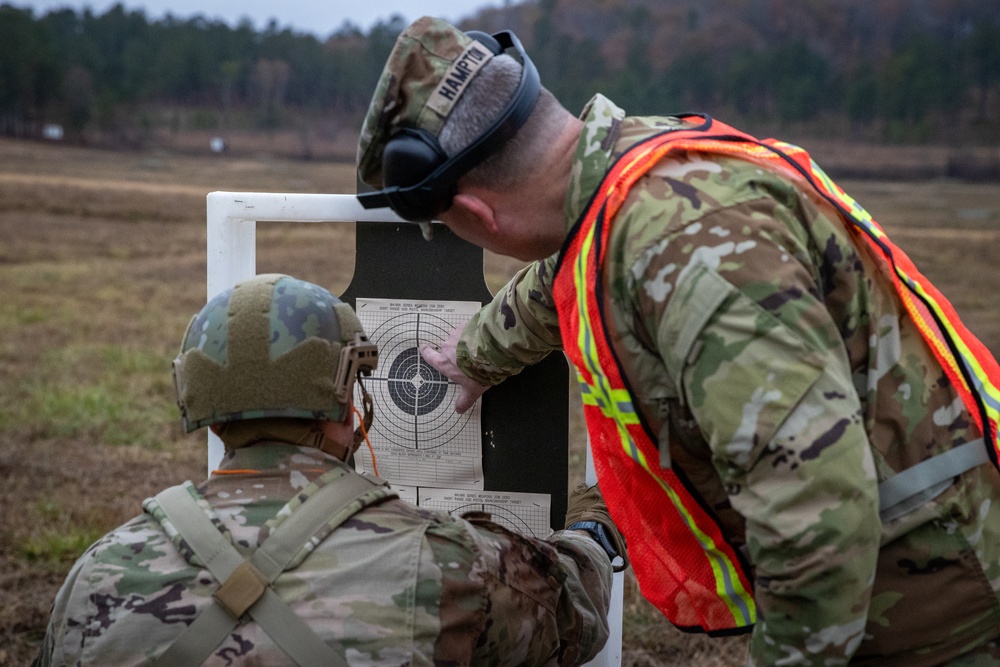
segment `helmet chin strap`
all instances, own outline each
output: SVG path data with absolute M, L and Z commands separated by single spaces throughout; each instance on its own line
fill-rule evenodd
M 373 402 L 372 398 L 365 388 L 359 371 L 357 381 L 362 394 L 363 420 L 363 426 L 358 426 L 353 435 L 353 440 L 351 444 L 342 443 L 327 437 L 321 429 L 309 432 L 300 440 L 299 444 L 317 448 L 345 462 L 353 455 L 364 441 L 366 432 L 370 429 L 374 417 Z
M 346 461 L 350 454 L 350 447 L 347 445 L 326 437 L 322 430 L 316 430 L 309 433 L 300 443 L 302 446 L 313 447 L 333 456 L 342 461 Z

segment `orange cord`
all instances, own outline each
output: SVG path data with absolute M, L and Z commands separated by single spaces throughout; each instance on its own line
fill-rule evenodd
M 375 454 L 364 425 L 364 418 L 361 412 L 356 406 L 352 406 L 355 413 L 359 420 L 359 425 L 363 436 L 371 455 L 372 465 L 373 471 L 376 477 L 379 477 Z

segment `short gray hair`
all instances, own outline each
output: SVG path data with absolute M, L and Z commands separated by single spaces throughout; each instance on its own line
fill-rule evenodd
M 451 157 L 480 137 L 498 117 L 513 95 L 521 78 L 521 65 L 510 56 L 501 55 L 494 58 L 483 67 L 454 107 L 438 138 L 442 149 Z M 546 146 L 544 135 L 552 128 L 553 120 L 559 116 L 552 113 L 553 108 L 558 108 L 558 101 L 543 87 L 529 119 L 501 148 L 461 177 L 460 182 L 500 190 L 512 187 L 531 175 L 533 168 L 539 165 Z

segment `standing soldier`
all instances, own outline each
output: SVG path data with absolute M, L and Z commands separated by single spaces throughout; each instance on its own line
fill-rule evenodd
M 949 305 L 861 208 L 826 177 L 801 149 L 773 140 L 761 141 L 702 115 L 630 117 L 600 94 L 575 118 L 541 87 L 534 67 L 512 33 L 464 33 L 439 20 L 422 18 L 402 32 L 379 80 L 359 141 L 359 176 L 380 191 L 359 196 L 366 206 L 389 206 L 411 221 L 441 220 L 457 234 L 490 250 L 534 261 L 438 350 L 425 350 L 426 359 L 467 389 L 455 407 L 465 410 L 484 390 L 555 350 L 565 351 L 578 370 L 600 487 L 625 538 L 642 593 L 681 628 L 721 634 L 752 630 L 749 661 L 755 665 L 881 665 L 1000 664 L 1000 514 L 1000 477 L 995 469 L 1000 371 L 986 349 L 963 327 Z
M 227 449 L 220 467 L 199 487 L 187 481 L 143 502 L 144 513 L 99 540 L 78 560 L 57 596 L 38 665 L 306 665 L 577 664 L 592 658 L 606 642 L 611 566 L 608 552 L 591 535 L 605 535 L 616 545 L 622 544 L 595 488 L 572 495 L 567 520 L 576 527 L 539 540 L 513 533 L 479 515 L 466 520 L 404 504 L 384 482 L 357 473 L 345 463 L 362 439 L 354 433 L 353 393 L 355 380 L 375 369 L 378 354 L 352 309 L 319 286 L 284 275 L 261 275 L 216 296 L 192 319 L 173 367 L 180 409 L 187 432 L 210 425 Z

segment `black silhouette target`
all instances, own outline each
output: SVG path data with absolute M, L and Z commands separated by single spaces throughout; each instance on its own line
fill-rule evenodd
M 472 416 L 473 410 L 459 416 L 454 410 L 454 403 L 460 388 L 424 361 L 419 352 L 421 345 L 440 343 L 457 325 L 433 314 L 409 312 L 389 317 L 369 333 L 369 338 L 379 346 L 379 368 L 365 382 L 375 401 L 375 419 L 371 430 L 378 438 L 391 445 L 407 449 L 427 450 L 458 445 L 457 439 Z M 475 433 L 473 446 L 479 450 L 479 433 Z
M 454 486 L 445 473 L 456 471 L 461 479 L 469 479 L 473 474 L 460 471 L 480 457 L 484 490 L 549 494 L 551 505 L 548 522 L 552 529 L 562 528 L 567 505 L 569 397 L 569 372 L 563 355 L 552 354 L 488 391 L 470 418 L 453 412 L 456 387 L 449 385 L 442 403 L 433 408 L 435 394 L 422 385 L 407 388 L 405 375 L 422 362 L 411 356 L 397 365 L 393 377 L 394 401 L 388 377 L 399 356 L 419 346 L 419 338 L 439 342 L 456 326 L 473 314 L 462 307 L 438 309 L 440 304 L 486 304 L 494 298 L 484 281 L 483 250 L 459 238 L 444 225 L 435 225 L 433 241 L 425 242 L 417 225 L 406 223 L 363 222 L 357 223 L 354 274 L 341 299 L 354 307 L 367 333 L 381 346 L 379 367 L 365 383 L 374 397 L 376 414 L 371 434 L 372 446 L 382 449 L 379 468 L 386 477 L 399 484 L 441 479 L 442 486 Z M 392 322 L 383 327 L 387 317 L 420 313 L 421 319 L 409 337 L 393 335 Z M 449 449 L 431 449 L 435 442 L 450 442 Z M 447 326 L 429 316 L 433 315 L 449 320 Z M 372 190 L 358 182 L 358 193 Z M 360 458 L 371 461 L 366 449 Z M 444 330 L 432 337 L 430 330 Z M 445 434 L 437 441 L 432 434 Z M 420 429 L 415 422 L 426 420 Z

